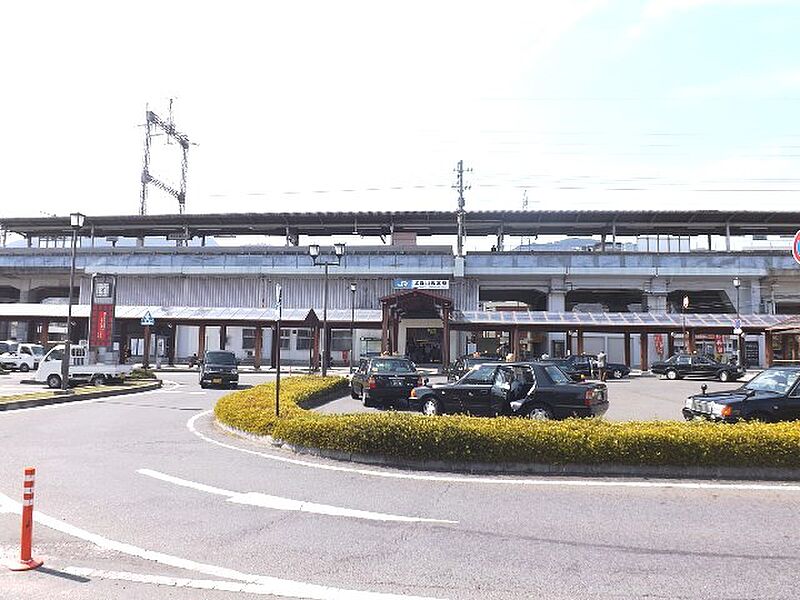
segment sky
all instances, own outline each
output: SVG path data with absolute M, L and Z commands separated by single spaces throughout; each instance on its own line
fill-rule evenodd
M 342 2 L 18 2 L 5 5 L 0 46 L 3 58 L 0 216 L 138 213 L 146 105 L 166 118 L 171 97 L 176 126 L 190 137 L 187 213 L 456 209 L 453 168 L 460 159 L 469 167 L 466 210 L 522 209 L 585 209 L 679 208 L 792 210 L 800 192 L 800 1 L 649 0 L 486 2 Z M 179 152 L 160 137 L 153 145 L 152 174 L 177 186 Z M 177 212 L 177 200 L 153 189 L 147 205 L 150 214 Z

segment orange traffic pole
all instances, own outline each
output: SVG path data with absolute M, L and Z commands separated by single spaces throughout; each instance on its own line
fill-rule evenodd
M 8 567 L 12 570 L 19 571 L 34 569 L 40 567 L 43 563 L 42 559 L 32 558 L 32 541 L 35 468 L 29 467 L 24 470 L 23 496 L 21 530 L 21 548 L 19 561 L 12 561 L 8 563 Z

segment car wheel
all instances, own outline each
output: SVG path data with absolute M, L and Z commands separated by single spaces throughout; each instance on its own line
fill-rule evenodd
M 720 382 L 727 382 L 729 379 L 729 373 L 726 371 L 722 371 L 718 374 L 718 378 Z
M 351 398 L 354 399 L 359 399 L 359 397 L 358 393 L 356 393 L 355 389 L 351 384 L 351 391 L 350 389 Z
M 614 369 L 612 372 L 612 377 L 615 379 L 622 379 L 623 377 L 623 373 L 621 369 Z
M 19 368 L 19 371 L 22 372 L 27 372 L 31 369 L 30 368 L 26 363 L 22 363 Z
M 62 379 L 60 375 L 54 374 L 50 374 L 47 378 L 46 382 L 49 388 L 54 389 L 58 389 L 61 387 Z
M 96 374 L 92 376 L 90 380 L 90 384 L 96 386 L 104 385 L 106 381 L 106 379 L 104 375 L 100 374 Z
M 679 377 L 677 371 L 671 369 L 666 372 L 666 375 L 667 379 L 671 380 L 675 380 Z
M 200 386 L 202 389 L 206 389 L 208 386 L 208 384 L 204 381 L 200 381 Z
M 538 405 L 534 406 L 528 411 L 527 416 L 530 419 L 543 421 L 546 420 L 551 420 L 555 417 L 552 412 L 547 406 Z
M 422 414 L 429 416 L 435 416 L 441 414 L 440 407 L 438 401 L 432 396 L 427 398 L 423 401 L 421 410 Z

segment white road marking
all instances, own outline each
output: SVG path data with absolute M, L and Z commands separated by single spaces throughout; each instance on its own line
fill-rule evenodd
M 457 524 L 457 521 L 437 519 L 412 517 L 344 508 L 269 495 L 258 492 L 248 492 L 242 493 L 215 487 L 176 477 L 149 469 L 138 469 L 137 473 L 177 485 L 221 496 L 227 497 L 227 501 L 238 504 L 249 505 L 278 510 L 305 512 L 324 515 L 390 522 L 399 522 Z
M 436 600 L 434 598 L 375 592 L 343 589 L 261 575 L 244 573 L 236 570 L 186 559 L 163 553 L 145 549 L 127 543 L 115 541 L 79 528 L 53 517 L 34 511 L 34 520 L 41 525 L 94 544 L 98 547 L 162 564 L 219 578 L 256 585 L 261 594 L 318 600 Z M 21 505 L 0 492 L 0 512 L 21 514 Z M 226 582 L 217 582 L 222 586 Z M 215 589 L 228 589 L 220 587 Z
M 191 417 L 187 422 L 187 428 L 194 434 L 205 441 L 225 448 L 275 461 L 322 470 L 357 474 L 382 478 L 454 483 L 553 487 L 618 488 L 669 488 L 695 490 L 800 492 L 800 484 L 719 483 L 670 481 L 634 481 L 626 480 L 564 479 L 560 477 L 519 479 L 475 476 L 471 477 L 448 475 L 427 475 L 403 472 L 385 471 L 312 462 L 244 448 L 218 441 L 203 434 L 196 429 L 195 422 L 200 418 L 214 413 L 211 409 Z

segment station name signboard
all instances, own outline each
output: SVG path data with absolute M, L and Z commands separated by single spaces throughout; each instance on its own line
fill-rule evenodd
M 89 340 L 90 349 L 102 349 L 111 350 L 113 329 L 116 289 L 116 281 L 114 276 L 95 274 L 92 279 L 92 289 Z
M 450 286 L 450 281 L 447 279 L 394 279 L 392 285 L 393 289 L 400 290 L 420 289 L 435 290 L 447 290 Z

